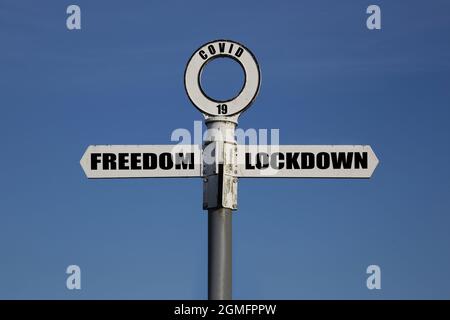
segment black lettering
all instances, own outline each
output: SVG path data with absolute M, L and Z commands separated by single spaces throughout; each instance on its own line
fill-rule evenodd
M 273 153 L 271 156 L 271 168 L 276 169 L 282 169 L 284 168 L 284 164 L 283 160 L 285 159 L 283 153 L 277 152 L 278 153 Z
M 286 168 L 289 169 L 300 169 L 300 167 L 298 161 L 298 160 L 300 153 L 296 152 L 292 153 L 286 153 Z
M 205 50 L 200 50 L 199 53 L 200 57 L 204 60 L 205 60 L 209 57 L 208 56 L 204 51 Z
M 222 43 L 222 42 L 217 45 L 219 45 L 219 49 L 220 53 L 224 53 L 225 49 L 225 43 Z
M 347 152 L 341 152 L 335 153 L 337 152 L 332 152 L 331 154 L 331 158 L 333 169 L 342 169 L 340 168 L 347 169 L 352 169 L 353 152 L 345 153 Z
M 363 153 L 357 152 L 359 153 L 355 153 L 355 168 L 358 169 L 362 168 L 363 169 L 367 169 L 368 167 L 368 156 L 367 152 L 361 152 Z
M 179 153 L 175 155 L 175 160 L 176 166 L 175 164 L 175 169 L 194 169 L 194 153 L 187 153 L 185 156 L 183 153 Z
M 324 152 L 319 152 L 316 157 L 317 167 L 320 169 L 328 169 L 330 165 L 330 156 L 329 154 Z
M 230 47 L 228 53 L 231 54 L 233 49 L 233 45 L 234 46 L 231 42 Z
M 251 153 L 246 153 L 245 156 L 245 169 L 248 170 L 253 170 L 256 168 L 252 165 L 251 160 Z
M 129 168 L 128 164 L 129 160 L 128 161 L 129 154 L 125 153 L 119 153 L 118 156 L 118 164 L 119 170 L 128 170 Z
M 157 168 L 157 155 L 153 153 L 143 153 L 142 157 L 143 161 L 143 163 L 142 168 L 145 170 L 153 170 Z
M 304 169 L 313 169 L 315 166 L 315 158 L 313 153 L 307 152 L 303 152 L 305 153 L 301 153 L 301 168 Z
M 112 153 L 103 153 L 102 161 L 103 163 L 103 170 L 116 170 L 116 155 Z
M 140 162 L 141 164 L 141 158 L 142 154 L 140 153 L 131 153 L 130 156 L 130 169 L 133 170 L 137 170 L 141 169 Z
M 159 157 L 159 167 L 164 170 L 169 170 L 173 168 L 173 162 L 171 153 L 161 153 Z
M 101 154 L 102 153 L 92 153 L 91 156 L 91 170 L 97 170 L 98 168 L 97 164 L 101 162 L 100 158 Z
M 269 162 L 269 155 L 266 153 L 258 153 L 256 159 L 256 168 L 259 169 L 264 169 L 268 168 L 270 163 Z
M 242 47 L 239 47 L 236 51 L 235 56 L 237 57 L 241 57 L 241 56 L 244 51 Z
M 216 50 L 212 44 L 208 46 L 208 50 L 212 56 L 213 55 L 216 53 Z

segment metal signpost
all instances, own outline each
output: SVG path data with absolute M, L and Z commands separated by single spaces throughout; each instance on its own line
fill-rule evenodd
M 185 72 L 185 86 L 188 97 L 195 107 L 203 113 L 208 131 L 202 146 L 194 145 L 115 145 L 89 146 L 80 161 L 82 167 L 88 178 L 140 178 L 163 177 L 203 177 L 203 209 L 208 210 L 208 298 L 212 300 L 228 300 L 232 298 L 232 211 L 237 209 L 237 186 L 238 178 L 252 177 L 299 178 L 370 178 L 378 163 L 378 159 L 370 146 L 348 145 L 236 145 L 235 130 L 240 114 L 252 104 L 258 93 L 261 79 L 259 66 L 254 55 L 243 45 L 231 40 L 217 40 L 205 44 L 195 51 L 188 62 Z M 200 84 L 202 70 L 207 63 L 219 57 L 225 57 L 233 59 L 241 65 L 245 73 L 245 83 L 238 96 L 226 101 L 220 101 L 213 99 L 205 94 Z

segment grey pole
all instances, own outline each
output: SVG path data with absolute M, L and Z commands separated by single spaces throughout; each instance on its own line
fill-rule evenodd
M 237 182 L 235 160 L 237 153 L 235 135 L 236 121 L 217 117 L 211 117 L 206 120 L 206 125 L 208 129 L 204 145 L 204 191 L 203 208 L 208 210 L 208 300 L 232 300 L 232 211 L 237 209 Z
M 226 208 L 208 209 L 208 300 L 231 300 L 232 296 L 232 210 Z

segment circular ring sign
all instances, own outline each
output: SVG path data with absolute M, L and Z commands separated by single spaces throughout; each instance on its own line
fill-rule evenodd
M 260 85 L 260 69 L 255 57 L 246 47 L 241 44 L 234 41 L 226 40 L 216 40 L 205 44 L 195 51 L 188 62 L 185 72 L 185 88 L 189 98 L 196 108 L 206 114 L 213 116 L 231 116 L 241 112 L 250 106 L 255 99 L 258 93 Z M 206 95 L 201 87 L 201 76 L 202 70 L 207 63 L 219 57 L 226 57 L 231 58 L 238 62 L 244 70 L 245 76 L 245 82 L 239 94 L 235 97 L 225 101 L 216 100 Z

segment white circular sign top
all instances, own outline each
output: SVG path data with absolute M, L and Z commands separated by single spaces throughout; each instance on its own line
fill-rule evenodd
M 260 85 L 260 73 L 259 66 L 254 55 L 243 45 L 234 41 L 226 40 L 216 40 L 205 44 L 195 51 L 188 62 L 185 72 L 185 88 L 189 98 L 194 105 L 202 112 L 211 116 L 231 116 L 243 111 L 251 105 L 258 93 Z M 233 59 L 239 63 L 244 70 L 245 78 L 244 84 L 239 94 L 235 97 L 225 101 L 216 100 L 208 96 L 201 88 L 201 76 L 202 70 L 207 63 L 219 57 L 228 57 Z

